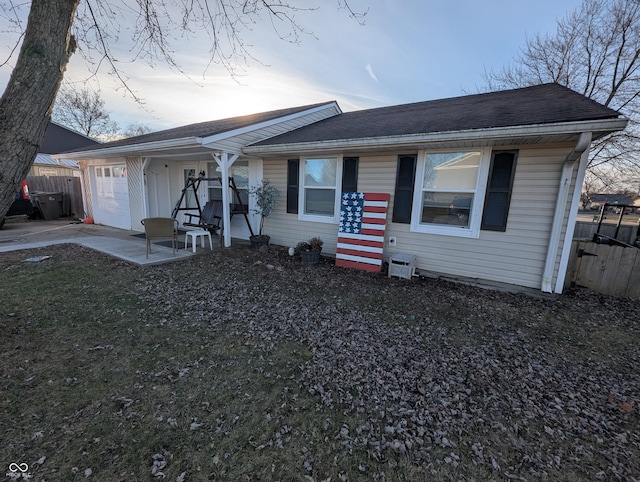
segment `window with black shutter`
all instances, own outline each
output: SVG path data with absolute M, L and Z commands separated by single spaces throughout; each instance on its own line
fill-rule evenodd
M 494 151 L 492 155 L 482 220 L 481 230 L 505 231 L 513 186 L 518 151 Z
M 298 214 L 299 175 L 299 159 L 289 159 L 287 165 L 287 213 Z
M 344 157 L 343 160 L 342 187 L 342 192 L 357 192 L 358 167 L 359 157 Z
M 413 197 L 417 158 L 417 155 L 402 155 L 398 157 L 396 182 L 394 198 L 393 216 L 392 221 L 396 223 L 401 223 L 410 224 L 411 220 Z

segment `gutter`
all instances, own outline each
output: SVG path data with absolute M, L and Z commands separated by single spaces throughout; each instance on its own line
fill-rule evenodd
M 564 160 L 562 170 L 554 214 L 541 285 L 541 291 L 548 293 L 553 293 L 552 283 L 562 230 L 564 225 L 564 220 L 574 168 L 578 159 L 580 166 L 579 171 L 574 188 L 574 196 L 570 199 L 575 199 L 575 193 L 580 191 L 583 179 L 592 138 L 592 132 L 582 132 L 576 145 L 572 151 Z M 565 255 L 567 239 L 573 237 L 573 228 L 569 228 L 570 222 L 568 221 L 560 267 L 564 265 L 566 271 L 567 260 Z M 577 213 L 577 207 L 572 204 L 570 208 L 569 221 L 573 220 L 575 225 L 575 217 Z M 555 291 L 561 293 L 560 279 L 564 282 L 565 275 L 559 273 Z M 558 285 L 560 285 L 560 290 L 558 291 Z
M 371 137 L 352 139 L 335 139 L 320 141 L 300 142 L 266 145 L 252 145 L 242 148 L 243 153 L 259 156 L 268 155 L 276 155 L 293 152 L 300 153 L 311 152 L 332 149 L 370 149 L 393 148 L 440 142 L 499 139 L 528 136 L 538 136 L 558 134 L 578 134 L 586 132 L 611 132 L 624 129 L 628 121 L 625 117 L 590 121 L 584 121 L 550 124 L 540 124 L 525 126 L 503 127 L 484 129 L 475 129 L 379 137 Z
M 132 144 L 114 147 L 90 149 L 85 151 L 79 151 L 55 154 L 51 156 L 56 159 L 69 159 L 73 160 L 80 159 L 84 160 L 95 159 L 103 159 L 107 156 L 112 157 L 124 156 L 125 157 L 135 157 L 136 153 L 152 150 L 161 150 L 179 147 L 201 147 L 202 143 L 202 139 L 198 137 L 189 137 L 185 138 L 165 140 L 138 144 Z

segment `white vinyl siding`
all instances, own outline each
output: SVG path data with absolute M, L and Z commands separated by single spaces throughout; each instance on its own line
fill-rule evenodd
M 386 192 L 392 194 L 388 212 L 386 238 L 397 237 L 396 247 L 385 245 L 384 258 L 388 259 L 393 253 L 400 252 L 417 254 L 417 270 L 442 275 L 492 281 L 540 289 L 562 164 L 571 147 L 539 148 L 528 146 L 509 146 L 519 150 L 513 189 L 506 230 L 502 232 L 481 230 L 478 238 L 465 238 L 413 232 L 407 224 L 392 223 L 394 182 L 399 154 L 415 154 L 415 152 L 398 152 L 379 154 L 353 153 L 359 155 L 358 190 L 365 192 Z M 335 254 L 337 235 L 337 225 L 299 221 L 296 214 L 286 214 L 286 188 L 287 162 L 285 158 L 264 160 L 264 177 L 275 183 L 283 196 L 274 212 L 265 225 L 265 232 L 271 235 L 273 244 L 292 246 L 312 236 L 319 236 L 324 240 L 323 254 Z
M 295 246 L 298 242 L 307 240 L 312 237 L 318 236 L 324 241 L 322 254 L 335 254 L 337 241 L 337 223 L 302 221 L 298 219 L 298 214 L 286 213 L 286 203 L 287 159 L 265 159 L 263 163 L 263 177 L 271 182 L 279 191 L 278 203 L 271 215 L 265 220 L 264 233 L 271 236 L 271 243 L 288 247 Z
M 409 232 L 409 226 L 391 223 L 387 228 L 387 236 L 396 236 L 398 246 L 385 248 L 385 254 L 397 251 L 418 254 L 417 265 L 418 269 L 446 275 L 482 279 L 536 288 L 540 286 L 548 244 L 562 162 L 569 149 L 563 151 L 520 148 L 506 231 L 498 232 L 481 230 L 478 239 L 468 239 Z M 364 175 L 365 169 L 363 162 L 360 172 Z

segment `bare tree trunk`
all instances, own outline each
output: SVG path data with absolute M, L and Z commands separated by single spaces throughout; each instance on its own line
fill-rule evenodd
M 71 26 L 79 0 L 32 0 L 26 31 L 17 62 L 5 91 L 0 101 L 0 219 L 4 216 L 11 204 L 14 196 L 30 168 L 42 142 L 54 102 L 69 59 L 75 48 L 75 41 L 71 34 Z

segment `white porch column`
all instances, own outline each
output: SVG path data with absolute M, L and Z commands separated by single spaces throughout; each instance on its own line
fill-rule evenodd
M 142 171 L 141 184 L 143 207 L 143 217 L 145 218 L 149 216 L 148 195 L 147 185 L 146 178 L 146 170 L 149 164 L 151 159 L 145 156 L 142 160 Z
M 225 247 L 231 247 L 231 216 L 230 211 L 231 199 L 229 191 L 229 169 L 238 158 L 240 156 L 236 154 L 231 155 L 227 152 L 214 154 L 214 158 L 221 170 L 221 181 L 223 210 L 223 238 Z
M 125 160 L 127 171 L 127 183 L 129 194 L 129 198 L 131 222 L 132 229 L 137 230 L 141 220 L 148 216 L 147 195 L 147 191 L 145 181 L 145 170 L 150 160 L 149 158 L 135 157 L 126 157 Z

